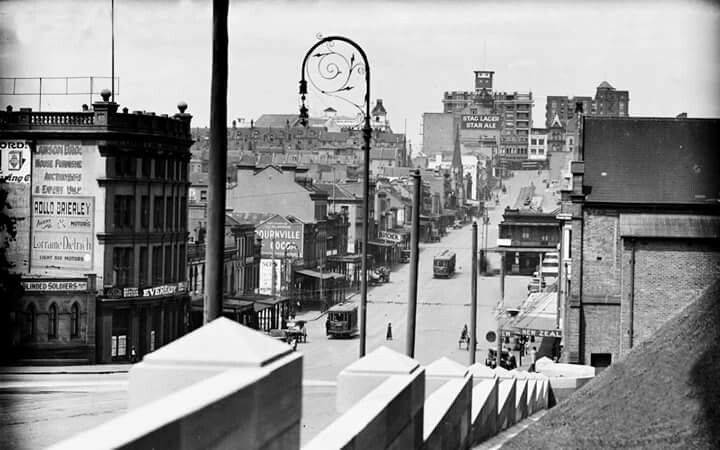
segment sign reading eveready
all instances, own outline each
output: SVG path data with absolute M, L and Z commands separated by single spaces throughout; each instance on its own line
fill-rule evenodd
M 489 114 L 482 114 L 476 115 L 462 115 L 461 117 L 462 129 L 485 129 L 496 130 L 500 128 L 501 116 Z

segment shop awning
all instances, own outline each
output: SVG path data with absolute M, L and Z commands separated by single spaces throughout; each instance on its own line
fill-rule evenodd
M 339 279 L 346 277 L 342 274 L 334 272 L 321 272 L 313 270 L 307 269 L 302 269 L 294 271 L 299 274 L 314 278 L 326 280 L 331 279 Z
M 549 247 L 533 247 L 511 246 L 497 246 L 488 248 L 484 251 L 491 252 L 517 252 L 538 253 L 542 253 L 557 252 L 557 246 Z
M 562 337 L 562 331 L 556 327 L 557 321 L 557 292 L 532 293 L 523 303 L 520 314 L 503 328 L 512 329 L 515 333 L 528 336 L 545 337 Z
M 369 241 L 368 244 L 370 246 L 376 246 L 390 248 L 396 245 L 393 243 L 389 243 L 374 241 Z

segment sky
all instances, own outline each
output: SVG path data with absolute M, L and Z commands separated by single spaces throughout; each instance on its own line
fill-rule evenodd
M 686 111 L 690 117 L 720 117 L 720 8 L 715 2 L 677 1 L 532 2 L 528 1 L 481 2 L 459 1 L 231 1 L 228 21 L 229 33 L 228 121 L 243 118 L 248 121 L 266 113 L 296 114 L 299 107 L 298 84 L 303 56 L 320 36 L 343 35 L 358 43 L 368 56 L 371 73 L 371 99 L 383 99 L 393 131 L 406 131 L 415 151 L 422 145 L 422 113 L 441 112 L 444 91 L 473 90 L 473 70 L 495 70 L 495 91 L 532 92 L 535 102 L 533 113 L 534 126 L 543 127 L 546 95 L 593 96 L 597 87 L 604 79 L 617 89 L 630 91 L 630 115 L 668 117 Z M 211 0 L 115 0 L 115 71 L 120 80 L 116 102 L 131 109 L 173 114 L 179 101 L 186 101 L 195 126 L 209 126 L 212 34 Z M 110 0 L 0 0 L 0 77 L 109 77 L 95 82 L 95 90 L 110 86 L 111 62 Z M 39 108 L 37 95 L 9 95 L 13 83 L 0 79 L 0 106 Z M 42 98 L 41 110 L 80 110 L 91 96 L 46 96 Z M 307 99 L 313 116 L 330 106 L 344 114 L 354 115 L 355 111 L 336 99 L 312 91 Z M 37 80 L 17 80 L 14 92 L 38 90 Z M 44 80 L 43 91 L 65 92 L 64 81 Z M 88 89 L 88 83 L 74 79 L 67 84 L 71 93 Z

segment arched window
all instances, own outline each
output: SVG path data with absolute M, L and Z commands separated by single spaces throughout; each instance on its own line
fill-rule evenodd
M 54 302 L 50 307 L 48 313 L 48 337 L 53 338 L 57 337 L 57 322 L 58 316 L 57 311 L 57 307 Z
M 75 338 L 79 336 L 80 327 L 79 326 L 79 307 L 78 303 L 73 303 L 71 310 L 71 337 Z
M 35 329 L 36 313 L 35 305 L 31 303 L 27 307 L 25 319 L 26 319 L 25 330 L 27 337 L 34 337 L 35 333 Z

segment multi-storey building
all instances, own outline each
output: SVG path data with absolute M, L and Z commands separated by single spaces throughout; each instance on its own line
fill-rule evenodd
M 15 164 L 3 164 L 1 170 L 28 175 L 10 184 L 12 213 L 17 224 L 18 236 L 9 249 L 15 272 L 22 276 L 26 292 L 12 303 L 17 332 L 10 343 L 18 357 L 41 361 L 60 358 L 68 361 L 105 362 L 128 359 L 133 348 L 139 357 L 186 333 L 190 306 L 186 283 L 188 164 L 190 157 L 190 115 L 185 113 L 186 104 L 179 105 L 180 113 L 171 117 L 138 111 L 132 113 L 109 100 L 110 92 L 103 92 L 103 101 L 94 103 L 92 110 L 79 112 L 33 112 L 28 109 L 0 113 L 2 158 Z
M 564 361 L 604 367 L 622 358 L 720 278 L 720 180 L 717 176 L 720 119 L 585 117 L 581 124 L 581 146 L 576 149 L 570 186 L 562 192 L 562 230 L 559 291 L 563 310 Z
M 582 106 L 582 113 L 588 116 L 625 117 L 629 116 L 629 91 L 620 91 L 611 86 L 607 81 L 603 81 L 596 89 L 596 93 L 594 98 L 586 96 L 569 97 L 565 96 L 548 96 L 546 104 L 545 125 L 549 128 L 557 115 L 564 126 L 568 120 L 575 118 L 578 104 Z

